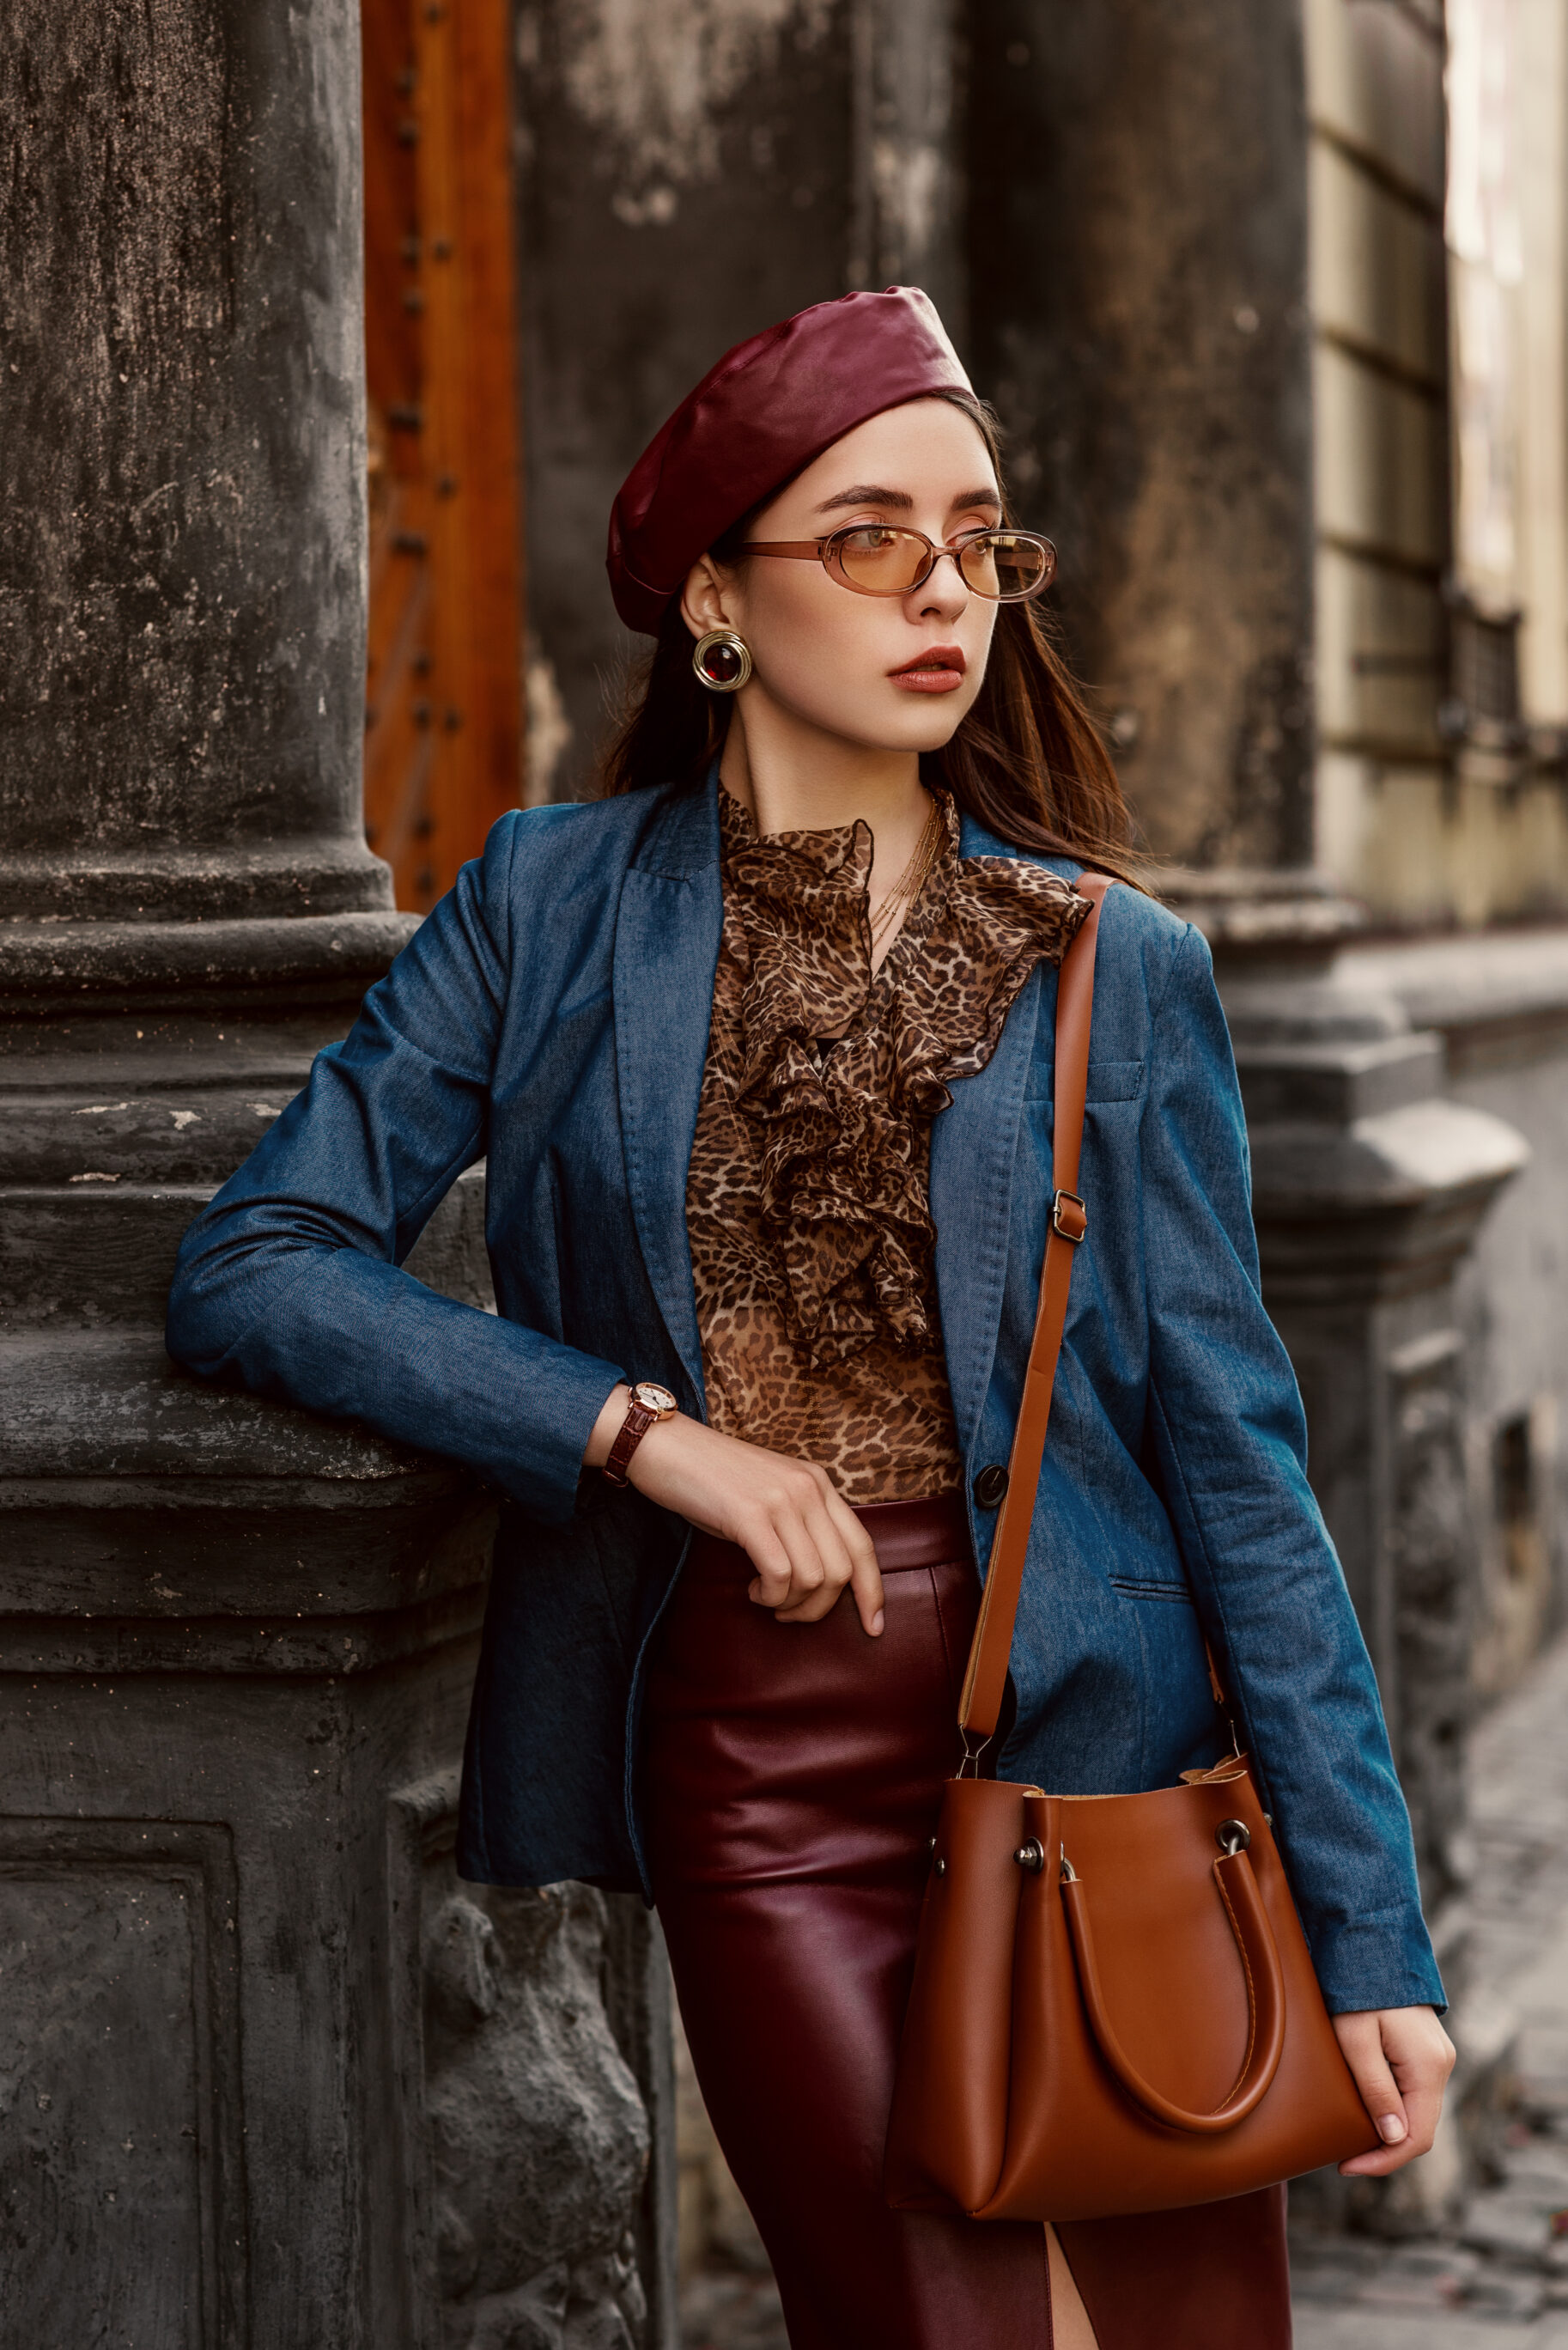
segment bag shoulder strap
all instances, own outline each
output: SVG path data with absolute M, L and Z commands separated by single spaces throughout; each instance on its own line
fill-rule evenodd
M 1005 1686 L 1067 1305 L 1074 1255 L 1087 1229 L 1087 1211 L 1077 1191 L 1088 1066 L 1097 927 L 1109 877 L 1084 876 L 1073 887 L 1091 908 L 1061 964 L 1057 997 L 1054 1087 L 1053 1196 L 1037 1317 L 1009 1463 L 1007 1490 L 1000 1512 L 961 1700 L 959 1719 L 968 1750 L 978 1751 L 995 1732 Z

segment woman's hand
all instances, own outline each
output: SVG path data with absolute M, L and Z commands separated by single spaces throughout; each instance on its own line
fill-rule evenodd
M 1340 2046 L 1369 2112 L 1386 2143 L 1381 2151 L 1356 2157 L 1338 2166 L 1343 2177 L 1386 2176 L 1431 2147 L 1440 2114 L 1444 2091 L 1457 2053 L 1431 2006 L 1416 2007 L 1342 2013 L 1332 2018 Z
M 753 1603 L 772 1609 L 779 1622 L 810 1624 L 828 1614 L 847 1583 L 866 1632 L 878 1638 L 884 1627 L 882 1583 L 871 1538 L 819 1466 L 729 1438 L 680 1413 L 649 1429 L 631 1455 L 628 1481 L 653 1501 L 680 1515 L 700 1531 L 741 1546 L 757 1571 L 748 1589 Z M 621 1427 L 629 1399 L 626 1388 L 616 1388 L 603 1409 L 584 1455 L 586 1466 L 602 1466 Z

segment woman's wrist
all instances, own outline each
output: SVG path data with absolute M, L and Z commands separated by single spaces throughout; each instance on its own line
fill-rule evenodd
M 587 1469 L 602 1469 L 624 1422 L 630 1401 L 629 1387 L 622 1381 L 612 1389 L 593 1426 L 583 1456 L 583 1466 Z

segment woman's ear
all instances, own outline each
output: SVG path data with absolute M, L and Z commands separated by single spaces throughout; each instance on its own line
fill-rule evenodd
M 693 565 L 687 577 L 680 598 L 683 620 L 695 639 L 712 630 L 735 625 L 728 602 L 729 590 L 719 570 L 708 555 L 703 556 Z

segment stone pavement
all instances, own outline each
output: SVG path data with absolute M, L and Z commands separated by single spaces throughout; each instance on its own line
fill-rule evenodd
M 1490 2175 L 1442 2231 L 1396 2241 L 1300 2231 L 1293 2241 L 1297 2350 L 1568 2350 L 1568 1635 L 1563 1636 L 1479 1727 L 1471 1746 L 1473 1861 L 1469 1990 L 1455 2036 L 1496 2043 L 1511 2017 L 1519 2033 L 1507 2100 L 1490 2136 Z M 759 2249 L 735 2237 L 735 2265 L 691 2277 L 682 2297 L 685 2350 L 788 2350 L 776 2297 Z M 1452 2169 L 1453 2152 L 1440 2142 L 1427 2160 L 1439 2180 Z

